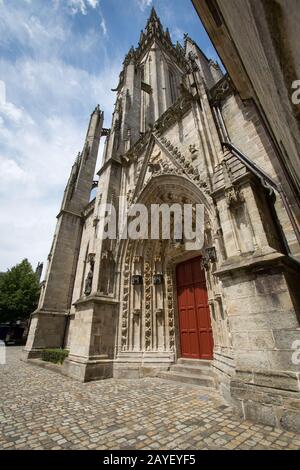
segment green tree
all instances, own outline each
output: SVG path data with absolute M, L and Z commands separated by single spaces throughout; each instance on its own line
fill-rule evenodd
M 18 319 L 24 319 L 28 318 L 31 312 L 34 311 L 37 306 L 40 288 L 38 279 L 27 259 L 24 259 L 21 263 L 17 264 L 6 272 L 1 274 L 0 279 L 0 322 L 14 321 Z

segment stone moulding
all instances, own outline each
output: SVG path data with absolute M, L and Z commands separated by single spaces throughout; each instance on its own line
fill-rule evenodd
M 122 159 L 123 163 L 125 163 L 137 158 L 143 152 L 149 141 L 154 131 L 159 134 L 165 131 L 175 123 L 179 121 L 182 117 L 191 108 L 194 97 L 190 93 L 186 91 L 185 96 L 180 98 L 160 116 L 158 120 L 154 123 L 153 128 L 144 133 L 136 143 L 123 155 Z
M 179 98 L 175 103 L 164 112 L 154 124 L 153 129 L 160 134 L 165 131 L 170 127 L 181 119 L 184 114 L 186 114 L 189 109 L 191 109 L 192 103 L 194 101 L 194 97 L 185 89 L 184 95 Z
M 93 302 L 103 304 L 119 304 L 120 302 L 114 298 L 112 297 L 94 294 L 91 294 L 91 295 L 80 298 L 72 305 L 76 306 L 76 307 L 81 305 Z
M 268 252 L 266 251 L 255 252 L 255 254 L 251 254 L 242 258 L 239 256 L 229 258 L 220 265 L 217 270 L 214 271 L 214 275 L 220 278 L 224 276 L 231 275 L 235 271 L 239 271 L 248 270 L 249 268 L 254 269 L 267 266 L 272 264 L 283 265 L 284 262 L 288 260 L 289 257 L 272 249 L 271 248 Z
M 152 332 L 151 325 L 151 267 L 150 263 L 147 259 L 144 264 L 144 268 L 145 290 L 145 344 L 146 350 L 150 349 L 151 343 L 151 336 Z M 149 251 L 147 254 L 150 255 Z
M 128 311 L 129 289 L 130 267 L 130 262 L 132 254 L 132 249 L 133 243 L 129 240 L 125 257 L 123 280 L 123 299 L 122 303 L 121 324 L 121 350 L 126 350 L 127 343 L 128 321 Z
M 171 268 L 167 268 L 166 278 L 166 282 L 167 288 L 166 286 L 167 294 L 167 312 L 168 316 L 169 336 L 169 346 L 171 350 L 175 350 L 175 327 L 174 310 L 173 297 L 174 293 L 173 280 L 173 274 Z

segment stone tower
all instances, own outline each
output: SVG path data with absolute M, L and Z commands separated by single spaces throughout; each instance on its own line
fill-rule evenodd
M 214 385 L 244 416 L 292 429 L 299 418 L 300 391 L 298 366 L 293 361 L 294 345 L 299 339 L 299 296 L 297 286 L 299 247 L 296 242 L 290 211 L 281 192 L 273 158 L 273 143 L 251 100 L 242 101 L 231 82 L 216 63 L 206 57 L 194 41 L 186 35 L 184 45 L 173 45 L 168 30 L 163 27 L 153 8 L 137 48 L 131 48 L 125 58 L 116 89 L 116 100 L 110 129 L 102 129 L 103 115 L 98 107 L 92 115 L 84 149 L 73 166 L 59 215 L 44 286 L 38 310 L 33 314 L 29 336 L 25 350 L 28 357 L 39 356 L 44 347 L 66 347 L 70 353 L 61 370 L 66 374 L 83 381 L 110 377 L 141 377 L 146 375 L 176 378 L 192 360 L 195 367 L 207 367 L 209 378 L 207 384 Z M 201 204 L 204 209 L 204 243 L 201 249 L 188 249 L 185 237 L 152 239 L 124 237 L 127 220 L 134 203 L 142 204 L 149 211 L 152 205 Z M 89 202 L 100 136 L 106 135 L 103 163 L 100 170 L 96 197 Z M 107 225 L 114 218 L 119 228 L 115 237 L 105 237 Z
M 60 211 L 57 216 L 57 223 L 52 245 L 48 258 L 48 264 L 45 281 L 43 283 L 38 308 L 32 316 L 30 331 L 25 351 L 29 351 L 30 358 L 39 355 L 40 348 L 51 347 L 62 347 L 66 328 L 66 316 L 70 310 L 76 270 L 76 266 L 82 235 L 82 212 L 88 204 L 94 176 L 97 157 L 103 122 L 103 113 L 98 105 L 91 116 L 83 151 L 79 153 L 73 165 L 69 179 L 66 186 Z

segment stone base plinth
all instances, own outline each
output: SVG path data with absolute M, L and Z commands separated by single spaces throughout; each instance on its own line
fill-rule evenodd
M 235 373 L 235 367 L 234 360 L 232 356 L 229 352 L 220 352 L 214 351 L 214 358 L 212 362 L 212 370 L 214 373 L 216 380 L 217 387 L 221 394 L 229 405 L 232 403 L 232 400 L 230 388 L 230 384 L 231 380 Z
M 94 380 L 99 380 L 109 378 L 113 376 L 113 360 L 108 358 L 100 357 L 84 358 L 70 355 L 64 362 L 62 371 L 64 374 L 82 382 L 86 382 Z
M 113 373 L 114 378 L 138 378 L 150 376 L 157 376 L 160 372 L 168 370 L 171 364 L 173 364 L 175 359 L 173 351 L 167 352 L 163 351 L 149 352 L 133 352 L 122 352 L 118 354 L 117 358 L 114 362 Z
M 64 343 L 67 317 L 68 313 L 63 311 L 61 312 L 44 310 L 42 309 L 36 311 L 32 314 L 27 341 L 23 353 L 23 360 L 29 359 L 40 358 L 42 354 L 43 349 L 48 348 L 60 348 L 64 347 Z
M 231 380 L 230 389 L 234 406 L 239 415 L 245 419 L 295 432 L 299 432 L 300 428 L 300 401 L 299 374 L 291 372 L 271 371 L 247 371 L 237 371 L 236 376 Z

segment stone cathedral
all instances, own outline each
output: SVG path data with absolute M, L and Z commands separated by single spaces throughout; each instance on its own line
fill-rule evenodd
M 208 59 L 194 41 L 186 34 L 183 46 L 173 44 L 168 29 L 164 29 L 153 8 L 136 48 L 131 48 L 126 56 L 115 90 L 116 100 L 110 129 L 103 127 L 103 113 L 98 105 L 91 116 L 84 145 L 73 164 L 60 209 L 38 308 L 32 315 L 30 329 L 24 355 L 28 359 L 39 358 L 44 348 L 67 348 L 70 354 L 62 366 L 62 373 L 82 381 L 111 378 L 159 377 L 216 388 L 244 417 L 293 430 L 300 427 L 300 355 L 296 352 L 300 345 L 299 310 L 299 251 L 294 232 L 294 215 L 283 194 L 274 161 L 272 140 L 252 100 L 241 100 L 230 79 L 214 61 Z M 116 206 L 120 226 L 131 204 L 202 204 L 204 208 L 204 244 L 201 250 L 187 250 L 185 239 L 110 239 L 99 236 L 100 224 L 99 206 L 106 203 Z M 99 143 L 102 136 L 105 140 L 102 166 L 94 179 Z M 91 189 L 96 187 L 96 196 L 91 200 Z

